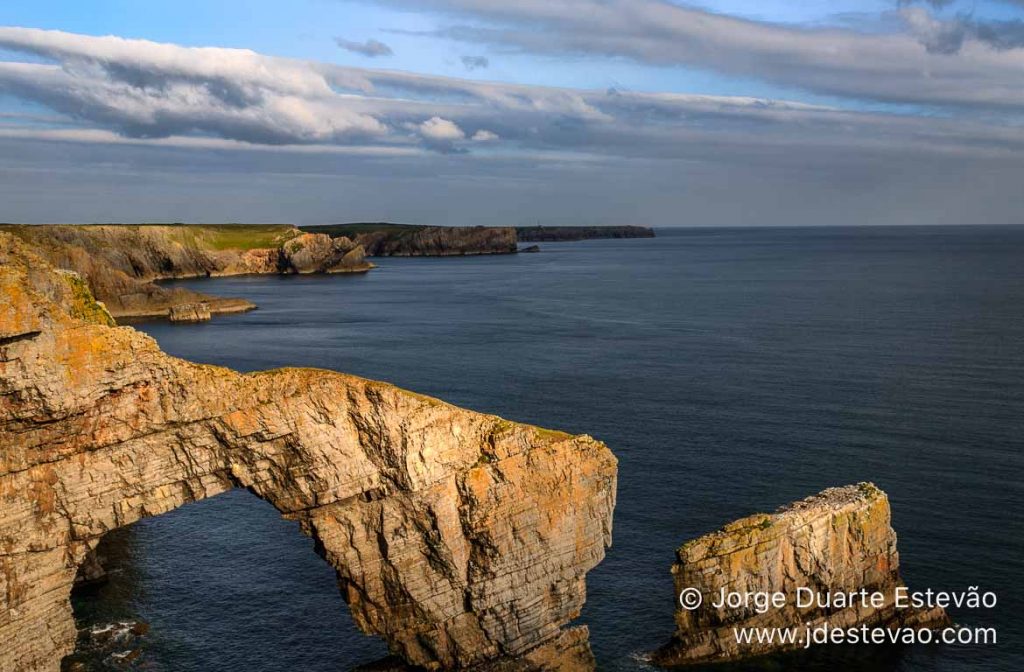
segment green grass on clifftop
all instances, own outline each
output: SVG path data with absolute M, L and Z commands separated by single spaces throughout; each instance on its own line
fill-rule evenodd
M 293 225 L 261 225 L 221 224 L 219 225 L 174 225 L 176 239 L 184 245 L 216 250 L 235 249 L 244 250 L 260 248 L 276 248 L 301 232 Z
M 277 248 L 290 239 L 302 234 L 298 228 L 290 224 L 184 224 L 142 223 L 140 224 L 102 224 L 48 225 L 0 224 L 0 231 L 5 231 L 26 239 L 38 242 L 42 239 L 34 235 L 54 226 L 69 226 L 82 229 L 86 231 L 102 227 L 115 227 L 127 230 L 141 230 L 158 227 L 171 231 L 168 238 L 187 247 L 209 250 L 225 250 L 229 249 L 244 250 L 259 248 Z

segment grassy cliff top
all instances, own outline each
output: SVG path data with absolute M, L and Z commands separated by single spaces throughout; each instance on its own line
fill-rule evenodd
M 188 247 L 219 250 L 233 249 L 244 250 L 259 248 L 276 248 L 302 232 L 292 224 L 182 224 L 142 223 L 136 224 L 29 225 L 19 224 L 0 224 L 0 231 L 6 231 L 17 235 L 37 229 L 41 231 L 53 227 L 70 228 L 86 230 L 104 230 L 121 231 L 165 229 L 169 239 Z

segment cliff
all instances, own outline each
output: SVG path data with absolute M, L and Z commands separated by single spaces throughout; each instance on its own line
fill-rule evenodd
M 652 228 L 631 225 L 613 226 L 544 226 L 512 227 L 439 227 L 381 222 L 377 223 L 358 223 L 299 227 L 304 231 L 349 237 L 365 247 L 369 256 L 449 256 L 473 254 L 504 254 L 517 252 L 517 242 L 552 242 L 615 238 L 647 238 L 656 237 Z
M 382 223 L 376 224 L 358 223 L 356 224 L 328 225 L 301 227 L 306 232 L 325 233 L 329 235 L 349 237 L 364 247 L 368 256 L 380 257 L 393 256 L 458 256 L 504 254 L 511 254 L 517 251 L 516 231 L 510 227 L 443 227 Z
M 115 317 L 167 316 L 176 306 L 206 304 L 211 313 L 238 312 L 254 308 L 253 304 L 243 299 L 215 297 L 180 288 L 160 286 L 153 281 L 166 279 L 223 276 L 245 274 L 362 272 L 371 268 L 361 247 L 348 238 L 304 233 L 292 226 L 200 225 L 64 225 L 42 226 L 8 225 L 0 229 L 21 239 L 55 266 L 75 271 L 84 278 L 93 293 Z
M 759 514 L 730 523 L 721 530 L 687 542 L 677 552 L 677 562 L 672 566 L 676 595 L 689 588 L 697 588 L 704 600 L 696 609 L 687 610 L 677 602 L 675 633 L 671 641 L 652 656 L 655 663 L 668 666 L 735 660 L 803 646 L 803 640 L 790 644 L 759 642 L 738 644 L 733 628 L 781 628 L 829 625 L 840 629 L 863 625 L 886 627 L 933 627 L 949 623 L 943 609 L 897 609 L 894 602 L 896 586 L 902 586 L 895 533 L 890 524 L 890 510 L 887 495 L 870 483 L 828 489 L 777 511 L 774 515 Z M 865 590 L 885 595 L 884 605 L 866 608 L 858 604 L 844 607 L 798 606 L 797 588 L 810 588 L 817 595 Z M 786 604 L 759 610 L 755 605 L 714 607 L 722 589 L 737 593 L 782 593 Z
M 58 271 L 12 236 L 0 233 L 0 643 L 0 669 L 21 672 L 59 669 L 61 658 L 73 649 L 76 633 L 68 597 L 77 572 L 106 532 L 236 487 L 244 487 L 273 505 L 315 539 L 319 553 L 336 569 L 342 592 L 360 629 L 385 637 L 393 653 L 420 667 L 573 670 L 592 665 L 584 628 L 564 629 L 585 602 L 585 573 L 600 562 L 610 541 L 617 461 L 605 445 L 587 436 L 571 436 L 468 411 L 385 384 L 322 370 L 288 369 L 246 374 L 169 357 L 150 338 L 128 327 L 117 327 L 75 274 Z
M 516 227 L 517 238 L 521 242 L 557 242 L 576 241 L 594 239 L 645 238 L 656 237 L 652 228 L 630 225 L 620 226 L 546 226 Z

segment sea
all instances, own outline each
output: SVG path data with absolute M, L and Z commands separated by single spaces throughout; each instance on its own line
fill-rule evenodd
M 676 598 L 669 569 L 681 543 L 752 513 L 766 512 L 829 487 L 870 480 L 889 494 L 904 578 L 912 590 L 991 591 L 999 600 L 994 608 L 950 610 L 959 626 L 995 629 L 996 643 L 959 645 L 835 646 L 713 669 L 1016 672 L 1024 665 L 1024 227 L 658 228 L 656 238 L 542 244 L 539 254 L 453 258 L 382 258 L 370 274 L 328 276 L 255 276 L 177 281 L 178 286 L 255 301 L 259 310 L 189 326 L 156 321 L 135 323 L 172 355 L 249 371 L 290 365 L 324 367 L 386 381 L 472 409 L 602 439 L 620 459 L 613 548 L 587 578 L 587 604 L 577 622 L 587 625 L 599 670 L 632 671 L 648 668 L 647 655 L 671 636 Z M 161 672 L 343 672 L 386 655 L 386 646 L 355 628 L 331 570 L 296 526 L 247 491 L 233 491 L 112 532 L 103 542 L 111 581 L 75 592 L 73 603 L 83 637 L 117 621 L 144 621 L 149 630 L 130 644 L 136 651 L 83 656 L 85 670 L 134 669 Z

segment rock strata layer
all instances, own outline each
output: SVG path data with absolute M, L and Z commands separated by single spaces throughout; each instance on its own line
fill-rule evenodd
M 384 222 L 314 225 L 298 227 L 303 231 L 350 238 L 365 249 L 367 256 L 375 257 L 398 256 L 464 256 L 514 254 L 517 250 L 515 229 L 508 227 L 452 227 L 400 224 Z
M 827 624 L 838 629 L 864 626 L 895 627 L 937 627 L 949 623 L 944 609 L 895 608 L 895 588 L 902 586 L 895 533 L 891 526 L 888 496 L 870 483 L 830 489 L 780 509 L 774 515 L 759 514 L 733 522 L 717 532 L 687 542 L 677 552 L 677 561 L 672 568 L 677 596 L 689 587 L 699 590 L 704 602 L 692 611 L 677 604 L 675 619 L 677 629 L 671 641 L 653 655 L 654 663 L 670 666 L 735 660 L 804 646 L 802 641 L 787 645 L 776 642 L 737 643 L 734 628 L 812 628 Z M 797 588 L 808 588 L 816 595 L 847 593 L 863 590 L 885 596 L 882 606 L 865 608 L 861 602 L 842 608 L 811 606 L 798 607 Z M 739 594 L 782 593 L 786 604 L 765 609 L 752 605 L 740 607 L 714 607 L 722 590 Z
M 358 235 L 355 239 L 366 249 L 368 256 L 462 256 L 512 254 L 517 251 L 517 239 L 515 229 L 508 227 L 436 227 L 430 226 L 369 232 Z
M 211 320 L 211 311 L 208 303 L 203 302 L 198 303 L 180 304 L 172 306 L 169 310 L 169 320 L 172 322 L 180 322 L 187 323 L 207 321 Z
M 585 573 L 600 562 L 610 541 L 617 461 L 605 445 L 587 436 L 571 436 L 468 411 L 385 384 L 322 370 L 290 369 L 245 374 L 164 355 L 152 339 L 128 327 L 116 327 L 74 274 L 58 272 L 13 237 L 0 233 L 0 643 L 0 669 L 17 672 L 56 671 L 77 638 L 68 597 L 79 569 L 106 532 L 236 487 L 246 488 L 301 525 L 333 568 L 358 627 L 386 639 L 392 652 L 409 664 L 435 670 L 491 665 L 504 669 L 574 670 L 589 659 L 585 630 L 562 628 L 579 614 L 585 598 Z

